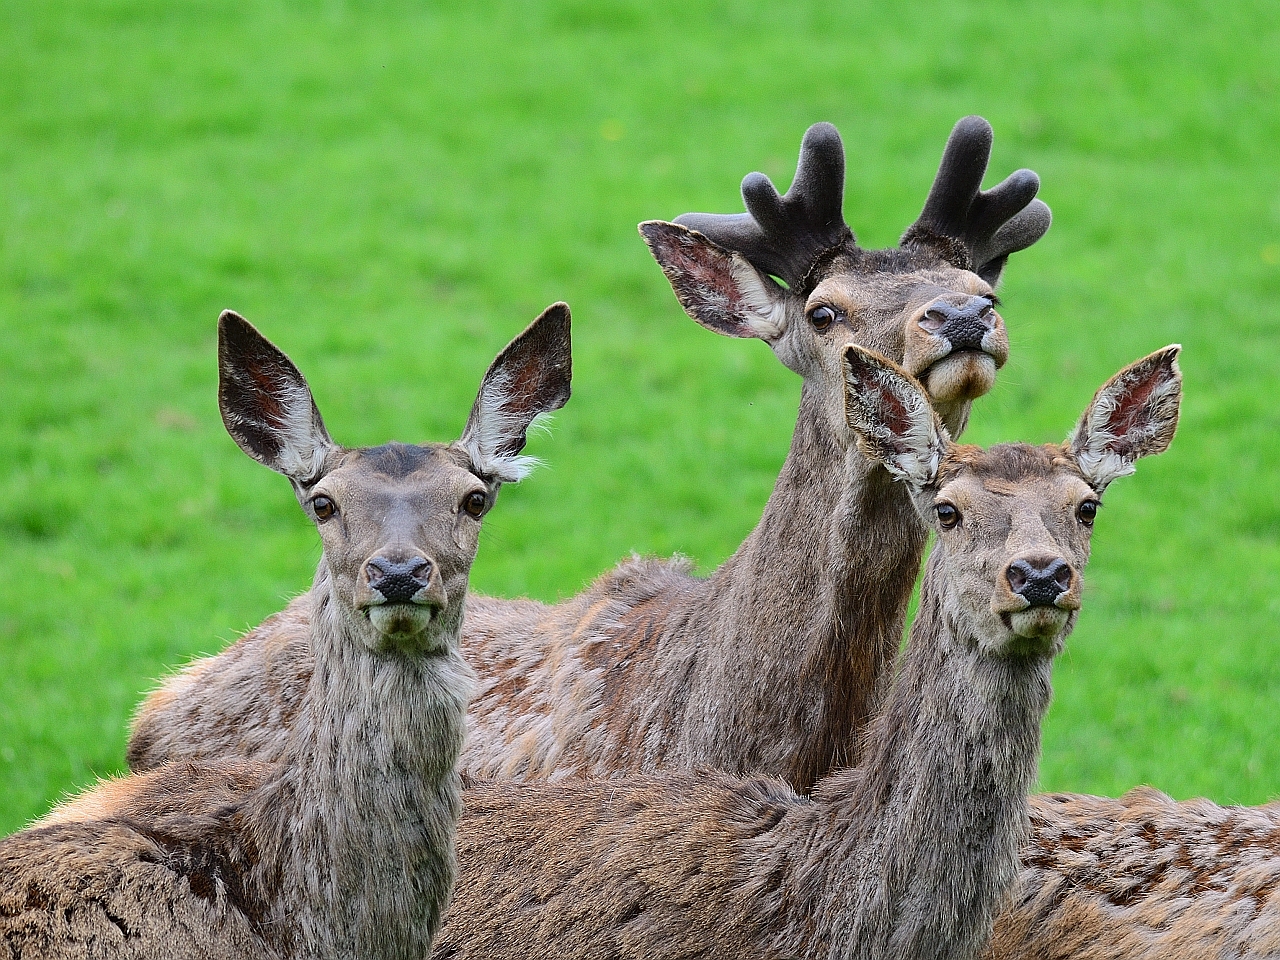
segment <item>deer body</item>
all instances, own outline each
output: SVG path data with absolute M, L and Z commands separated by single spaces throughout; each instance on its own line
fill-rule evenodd
M 325 547 L 313 588 L 294 605 L 307 607 L 307 629 L 299 637 L 312 663 L 274 758 L 168 762 L 144 774 L 110 782 L 55 809 L 46 819 L 0 843 L 0 954 L 16 957 L 133 957 L 420 958 L 428 955 L 456 874 L 453 839 L 461 802 L 458 765 L 473 674 L 460 655 L 458 639 L 469 570 L 498 475 L 515 480 L 526 426 L 537 413 L 561 405 L 568 396 L 568 313 L 553 307 L 494 362 L 461 441 L 451 444 L 344 449 L 331 442 L 305 382 L 289 360 L 242 319 L 228 311 L 220 322 L 221 407 L 228 430 L 248 454 L 289 477 L 300 503 L 317 524 Z
M 1022 170 L 986 194 L 978 191 L 990 146 L 990 127 L 972 117 L 956 127 L 926 209 L 898 250 L 867 251 L 857 247 L 841 213 L 843 150 L 833 128 L 820 124 L 807 133 L 795 182 L 784 198 L 752 176 L 743 185 L 751 215 L 688 215 L 675 224 L 647 222 L 641 230 L 689 315 L 716 333 L 765 339 L 782 362 L 805 379 L 790 453 L 759 525 L 737 552 L 708 579 L 694 578 L 681 562 L 627 561 L 573 599 L 554 605 L 471 597 L 463 630 L 463 648 L 479 676 L 462 768 L 473 776 L 538 777 L 647 771 L 688 765 L 781 776 L 803 792 L 834 767 L 854 762 L 863 729 L 883 690 L 882 676 L 897 647 L 926 534 L 904 490 L 859 453 L 845 421 L 841 352 L 850 340 L 872 347 L 923 379 L 945 423 L 955 434 L 964 427 L 972 400 L 988 390 L 1007 355 L 1007 339 L 992 291 L 1009 253 L 1033 243 L 1048 227 L 1048 209 L 1035 200 L 1035 175 Z M 128 751 L 131 768 L 142 769 L 175 757 L 276 754 L 307 664 L 305 648 L 291 640 L 304 628 L 306 608 L 295 606 L 216 657 L 196 662 L 159 689 L 139 711 Z M 787 278 L 786 290 L 768 275 Z
M 994 915 L 1013 886 L 1026 830 L 1026 795 L 1035 777 L 1040 723 L 1049 702 L 1051 662 L 1076 621 L 1092 516 L 1108 479 L 1089 465 L 1091 452 L 1118 450 L 1125 463 L 1168 446 L 1176 416 L 1178 376 L 1170 349 L 1126 370 L 1099 393 L 1071 444 L 1038 448 L 1010 444 L 983 451 L 952 445 L 920 386 L 884 359 L 852 346 L 849 350 L 849 421 L 864 453 L 910 487 L 914 507 L 940 534 L 922 586 L 920 611 L 860 766 L 824 778 L 807 799 L 777 780 L 744 780 L 713 772 L 592 781 L 474 783 L 468 788 L 459 837 L 460 883 L 436 952 L 441 959 L 551 955 L 563 958 L 758 957 L 976 958 L 987 944 Z
M 1063 794 L 1037 796 L 1031 802 L 1031 841 L 1025 849 L 1018 893 L 997 923 L 987 960 L 1196 960 L 1207 957 L 1252 960 L 1280 956 L 1280 803 L 1257 807 L 1222 807 L 1206 800 L 1177 802 L 1150 788 L 1138 788 L 1119 799 Z

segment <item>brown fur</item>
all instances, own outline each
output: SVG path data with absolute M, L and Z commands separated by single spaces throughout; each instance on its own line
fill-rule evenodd
M 1024 851 L 1018 896 L 997 923 L 987 960 L 1201 960 L 1205 958 L 1266 958 L 1280 956 L 1280 804 L 1252 808 L 1219 806 L 1203 799 L 1177 803 L 1151 788 L 1139 788 L 1118 799 L 1058 794 L 1034 797 L 1031 806 L 1031 839 Z

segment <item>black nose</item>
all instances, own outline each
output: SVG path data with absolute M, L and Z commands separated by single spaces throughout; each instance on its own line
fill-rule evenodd
M 366 573 L 369 586 L 379 592 L 390 603 L 410 603 L 415 594 L 430 582 L 433 569 L 432 562 L 419 556 L 400 563 L 377 555 L 366 563 Z
M 1072 572 L 1070 565 L 1060 557 L 1014 560 L 1007 569 L 1006 576 L 1013 593 L 1026 598 L 1031 606 L 1052 606 L 1059 596 L 1071 588 Z
M 929 306 L 920 322 L 921 327 L 931 334 L 944 338 L 951 344 L 953 350 L 981 350 L 983 337 L 994 327 L 995 321 L 991 301 L 984 297 L 970 297 L 961 306 L 940 299 Z

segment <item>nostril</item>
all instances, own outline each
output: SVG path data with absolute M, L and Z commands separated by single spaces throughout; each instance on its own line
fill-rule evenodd
M 1019 560 L 1011 563 L 1006 572 L 1006 576 L 1010 587 L 1015 594 L 1020 594 L 1026 585 L 1031 568 L 1025 561 Z
M 1072 571 L 1070 566 L 1063 560 L 1057 559 L 1046 572 L 1060 588 L 1063 591 L 1070 590 L 1072 579 Z
M 927 332 L 935 335 L 945 327 L 948 319 L 947 315 L 937 308 L 929 308 L 924 314 L 918 322 L 921 327 Z

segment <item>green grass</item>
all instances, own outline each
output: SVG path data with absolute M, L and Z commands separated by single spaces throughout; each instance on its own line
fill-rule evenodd
M 1172 340 L 1185 344 L 1186 405 L 1175 448 L 1114 486 L 1096 534 L 1086 613 L 1056 673 L 1057 697 L 1045 731 L 1043 787 L 1111 793 L 1148 781 L 1176 795 L 1255 803 L 1280 794 L 1280 185 L 1280 8 L 1268 3 L 1156 2 L 651 4 L 284 3 L 0 0 L 0 808 L 0 833 L 18 828 L 62 794 L 122 769 L 126 717 L 154 678 L 194 654 L 214 651 L 310 584 L 318 543 L 282 479 L 247 460 L 224 434 L 216 411 L 215 316 L 233 305 L 289 352 L 308 375 L 334 435 L 347 444 L 454 437 L 489 358 L 549 302 L 566 298 L 576 313 L 576 397 L 534 449 L 550 466 L 505 495 L 487 526 L 473 585 L 498 595 L 566 596 L 630 551 L 688 554 L 709 570 L 753 527 L 787 447 L 799 386 L 762 345 L 715 338 L 685 318 L 633 228 L 640 219 L 738 209 L 737 182 L 755 168 L 788 183 L 803 128 L 821 118 L 840 126 L 850 156 L 846 214 L 866 245 L 889 245 L 918 212 L 948 130 L 961 114 L 984 113 L 997 129 L 993 174 L 1034 167 L 1057 220 L 1045 241 L 1013 259 L 1003 294 L 1013 353 L 994 394 L 978 405 L 968 440 L 1061 439 L 1097 385 L 1123 364 Z

